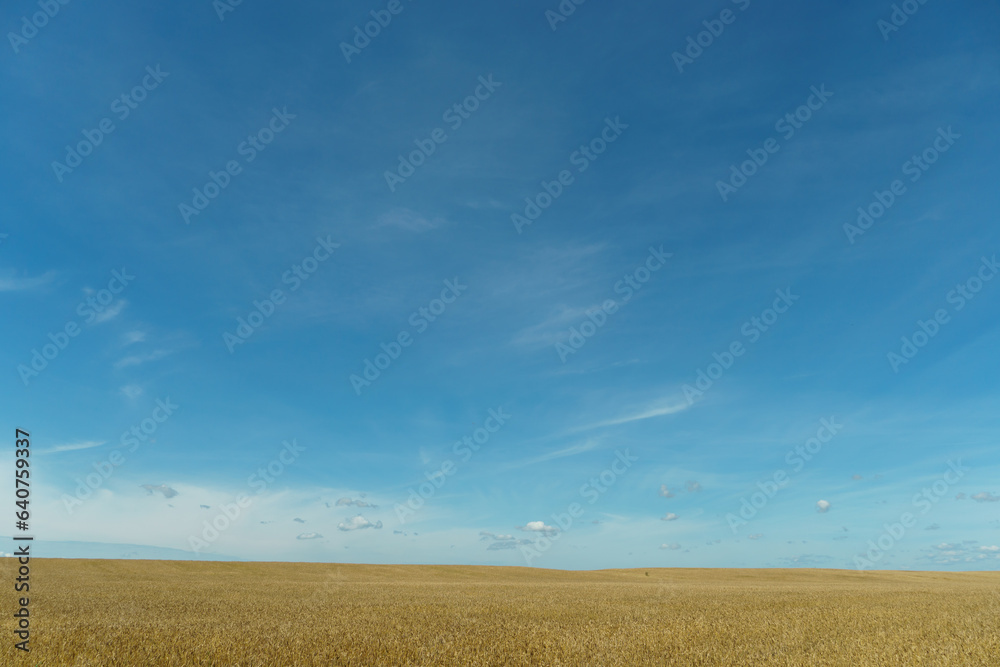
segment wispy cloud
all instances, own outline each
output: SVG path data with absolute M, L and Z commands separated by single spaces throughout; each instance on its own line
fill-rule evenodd
M 137 398 L 145 392 L 141 386 L 133 384 L 129 384 L 121 387 L 120 391 L 125 397 L 129 399 L 133 399 Z
M 690 404 L 686 402 L 666 402 L 662 404 L 647 408 L 638 412 L 607 420 L 581 426 L 571 430 L 570 433 L 579 432 L 619 425 L 679 413 L 689 408 Z
M 596 429 L 625 424 L 677 413 L 686 409 L 690 406 L 685 403 L 664 403 L 651 406 L 636 412 L 619 417 L 575 427 L 562 432 L 534 439 L 533 442 L 541 442 L 553 440 Z M 589 439 L 585 442 L 567 447 L 533 458 L 516 462 L 504 467 L 505 470 L 521 467 L 557 458 L 571 456 L 595 449 L 600 446 L 600 441 L 596 439 Z
M 990 559 L 1000 559 L 1000 546 L 994 545 L 977 545 L 976 540 L 966 540 L 960 544 L 950 543 L 941 543 L 926 549 L 922 558 L 940 564 L 973 563 Z
M 94 321 L 97 323 L 101 323 L 109 321 L 118 316 L 127 304 L 127 300 L 120 299 L 109 306 L 97 314 Z
M 354 499 L 347 497 L 340 497 L 335 504 L 337 506 L 353 506 L 365 508 L 377 508 L 377 506 L 369 503 L 361 499 Z M 327 504 L 328 508 L 330 506 L 328 502 Z
M 496 534 L 489 531 L 480 531 L 480 540 L 490 540 L 488 539 L 503 541 L 511 540 L 515 539 L 513 535 L 505 534 Z
M 520 345 L 542 347 L 555 344 L 563 340 L 568 335 L 565 329 L 587 316 L 586 312 L 593 306 L 572 308 L 561 304 L 555 307 L 555 312 L 542 322 L 522 329 L 513 339 L 513 343 Z
M 511 540 L 493 542 L 487 546 L 487 550 L 493 551 L 494 550 L 508 550 L 515 549 L 519 546 L 524 545 L 533 545 L 534 541 L 523 539 L 513 539 Z
M 50 271 L 38 276 L 31 278 L 24 278 L 12 277 L 0 278 L 0 292 L 28 290 L 46 285 L 52 282 L 56 275 L 54 271 Z
M 432 230 L 446 224 L 446 220 L 440 217 L 428 218 L 410 209 L 404 208 L 395 208 L 380 217 L 374 226 L 378 228 L 385 227 L 392 227 L 406 231 L 419 233 Z
M 595 439 L 590 439 L 584 442 L 557 450 L 535 457 L 517 462 L 504 466 L 504 470 L 507 470 L 532 465 L 546 461 L 576 455 L 596 449 L 600 443 Z
M 79 442 L 63 444 L 39 451 L 38 454 L 47 454 L 88 449 L 103 445 L 107 441 L 83 441 Z
M 169 350 L 159 349 L 146 354 L 128 356 L 114 363 L 114 367 L 118 369 L 130 366 L 138 365 L 163 358 L 172 352 Z
M 493 540 L 487 547 L 487 550 L 506 550 L 515 549 L 519 546 L 524 545 L 530 545 L 534 544 L 533 540 L 516 538 L 512 535 L 506 534 L 497 534 L 487 531 L 480 531 L 480 541 L 485 540 Z
M 126 346 L 134 343 L 146 341 L 146 332 L 137 330 L 126 332 L 123 336 L 123 344 Z

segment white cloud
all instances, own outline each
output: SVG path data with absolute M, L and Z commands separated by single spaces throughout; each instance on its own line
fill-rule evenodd
M 820 565 L 830 560 L 831 556 L 812 554 L 804 554 L 798 556 L 781 558 L 781 560 L 789 563 L 793 565 L 805 566 L 814 565 Z
M 1000 501 L 1000 497 L 996 496 L 991 493 L 987 492 L 980 492 L 982 493 L 977 493 L 971 496 L 974 501 L 982 503 L 983 502 L 996 502 Z
M 543 521 L 532 521 L 527 523 L 523 526 L 519 526 L 518 529 L 527 532 L 538 532 L 547 535 L 558 533 L 558 529 L 554 527 L 546 525 Z
M 36 489 L 36 530 L 50 540 L 159 546 L 190 551 L 189 539 L 193 531 L 200 536 L 204 520 L 211 520 L 241 489 L 225 484 L 220 487 L 190 486 L 170 479 L 169 485 L 180 494 L 166 501 L 159 495 L 147 496 L 137 488 L 147 480 L 159 484 L 167 479 L 134 478 L 131 463 L 121 467 L 71 515 L 60 498 L 63 493 L 73 494 L 76 485 L 69 480 L 56 487 L 45 485 Z M 312 546 L 340 541 L 345 546 L 362 538 L 362 548 L 376 548 L 386 538 L 386 530 L 370 530 L 350 534 L 337 531 L 337 522 L 357 512 L 347 511 L 331 517 L 330 510 L 323 507 L 322 498 L 337 498 L 349 494 L 351 489 L 323 486 L 270 491 L 252 495 L 250 514 L 231 522 L 223 540 L 218 540 L 205 552 L 247 560 L 300 561 L 305 544 L 294 539 L 299 532 L 312 531 L 322 533 L 325 539 L 315 541 Z M 412 548 L 429 562 L 433 561 L 440 542 L 415 540 Z M 482 546 L 474 544 L 463 549 L 470 560 L 475 552 L 482 555 Z M 462 531 L 454 529 L 444 539 L 456 540 Z M 308 522 L 304 525 L 290 523 L 291 517 L 300 517 Z M 330 530 L 345 539 L 330 539 Z M 244 493 L 253 491 L 247 486 Z
M 700 483 L 694 480 L 686 482 L 686 490 L 690 493 L 696 493 L 701 491 L 702 487 Z
M 659 491 L 659 496 L 666 498 L 670 498 L 674 497 L 674 493 L 671 492 L 665 484 L 661 484 Z
M 375 529 L 380 529 L 384 526 L 380 520 L 374 523 L 371 522 L 360 514 L 359 514 L 344 522 L 338 523 L 338 529 L 342 531 L 349 531 L 372 528 Z
M 306 540 L 319 539 L 323 537 L 321 534 L 313 532 L 309 532 L 300 534 L 295 538 L 298 540 Z
M 748 539 L 753 540 L 757 540 L 763 537 L 763 535 L 761 534 L 752 534 L 748 536 Z
M 480 540 L 486 540 L 490 539 L 495 540 L 511 540 L 515 539 L 513 535 L 503 534 L 495 534 L 491 532 L 487 531 L 480 531 Z
M 677 543 L 671 543 L 669 544 L 661 544 L 659 549 L 677 550 L 681 549 L 681 545 Z
M 994 545 L 985 545 L 974 548 L 975 540 L 966 540 L 962 544 L 942 543 L 934 546 L 927 557 L 934 562 L 939 564 L 972 563 L 992 558 L 1000 560 L 1000 546 Z
M 825 500 L 819 500 L 816 504 L 816 508 L 818 513 L 824 513 L 828 512 L 831 507 L 831 503 Z
M 673 521 L 678 519 L 679 517 L 677 514 L 673 513 L 669 513 L 664 516 L 661 520 L 666 521 Z

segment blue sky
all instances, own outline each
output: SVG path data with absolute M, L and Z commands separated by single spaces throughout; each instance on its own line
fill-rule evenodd
M 494 5 L 391 3 L 243 3 L 226 12 L 206 0 L 178 6 L 98 2 L 66 5 L 29 39 L 7 38 L 0 71 L 5 96 L 0 212 L 4 433 L 32 433 L 32 531 L 51 553 L 311 561 L 490 564 L 566 568 L 677 566 L 992 569 L 1000 556 L 997 343 L 1000 338 L 996 166 L 1000 10 L 977 3 L 928 1 L 892 31 L 892 3 L 785 6 L 761 2 L 581 4 L 563 22 L 551 18 L 559 3 Z M 4 33 L 19 31 L 38 6 L 24 1 L 4 11 Z M 362 49 L 343 48 L 373 15 L 390 20 Z M 860 207 L 874 213 L 867 229 L 856 228 Z

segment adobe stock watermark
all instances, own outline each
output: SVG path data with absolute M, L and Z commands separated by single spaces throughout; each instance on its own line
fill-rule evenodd
M 544 15 L 552 31 L 556 31 L 559 25 L 567 21 L 569 17 L 575 13 L 577 7 L 585 3 L 587 0 L 561 0 L 555 10 L 550 9 L 546 11 Z
M 618 312 L 620 307 L 628 303 L 632 298 L 651 278 L 654 273 L 660 270 L 673 255 L 672 253 L 664 253 L 662 244 L 659 249 L 650 246 L 648 256 L 642 264 L 613 285 L 614 293 L 623 295 L 620 302 L 613 299 L 607 299 L 599 306 L 585 311 L 587 319 L 578 325 L 571 326 L 567 333 L 566 342 L 559 341 L 554 345 L 561 362 L 565 364 L 570 355 L 577 353 L 607 322 L 609 317 Z
M 911 512 L 903 512 L 896 523 L 883 525 L 883 533 L 875 540 L 869 540 L 867 552 L 854 558 L 855 567 L 860 571 L 872 568 L 899 542 L 904 538 L 908 530 L 916 526 L 916 515 Z M 949 493 L 949 489 L 960 481 L 969 469 L 962 465 L 960 458 L 957 462 L 947 461 L 949 469 L 928 487 L 924 488 L 912 497 L 911 506 L 921 515 L 925 515 Z
M 903 180 L 895 179 L 884 192 L 876 190 L 873 194 L 874 201 L 857 209 L 858 217 L 855 224 L 845 223 L 843 228 L 849 242 L 853 245 L 858 237 L 865 233 L 892 208 L 896 201 L 907 192 L 907 187 Z M 901 169 L 904 176 L 909 176 L 910 183 L 915 183 L 937 162 L 941 155 L 947 152 L 961 136 L 953 132 L 951 125 L 946 129 L 938 127 L 937 135 L 930 146 L 922 151 L 919 155 L 914 155 L 902 165 Z
M 212 5 L 216 12 L 220 22 L 224 22 L 226 14 L 234 12 L 236 8 L 242 4 L 243 0 L 213 0 Z
M 406 7 L 401 0 L 389 0 L 384 9 L 371 10 L 369 15 L 373 18 L 362 25 L 355 25 L 353 32 L 353 38 L 351 43 L 343 42 L 339 45 L 347 63 L 351 63 L 353 57 L 360 54 L 392 21 L 394 16 L 401 14 Z
M 439 297 L 431 300 L 427 305 L 421 307 L 410 315 L 408 322 L 413 329 L 413 334 L 407 329 L 402 330 L 388 343 L 380 343 L 381 352 L 376 354 L 373 361 L 365 357 L 361 374 L 351 374 L 348 379 L 356 395 L 360 396 L 363 389 L 371 386 L 402 354 L 404 349 L 412 346 L 416 335 L 421 334 L 447 310 L 448 306 L 454 303 L 469 286 L 459 283 L 459 277 L 444 281 L 444 286 Z
M 243 172 L 243 166 L 238 159 L 230 159 L 219 172 L 209 170 L 208 174 L 209 180 L 200 188 L 192 188 L 193 196 L 190 204 L 183 202 L 178 205 L 179 212 L 185 224 L 190 224 L 191 218 L 200 215 L 230 184 L 233 178 Z M 274 140 L 276 136 L 285 130 L 296 115 L 288 113 L 286 106 L 280 111 L 276 107 L 272 109 L 272 115 L 266 125 L 237 145 L 236 153 L 243 158 L 246 164 L 253 162 Z
M 696 379 L 693 385 L 689 384 L 683 385 L 682 390 L 689 406 L 693 404 L 695 399 L 703 397 L 726 372 L 732 368 L 738 358 L 744 355 L 748 349 L 741 339 L 736 339 L 721 353 L 713 353 L 714 362 L 709 363 L 704 369 L 699 368 L 696 373 Z M 741 325 L 740 332 L 747 340 L 749 344 L 754 344 L 777 322 L 781 315 L 786 313 L 800 297 L 791 293 L 791 288 L 775 290 L 777 296 L 770 307 L 762 311 L 759 317 L 755 315 Z
M 444 128 L 436 127 L 425 139 L 414 138 L 415 149 L 406 155 L 400 154 L 398 165 L 394 171 L 386 170 L 384 176 L 389 190 L 394 193 L 397 187 L 405 182 L 417 169 L 425 164 L 428 158 L 436 152 L 438 146 L 446 142 L 449 137 Z M 446 109 L 441 119 L 455 132 L 480 106 L 482 102 L 488 100 L 502 83 L 493 80 L 493 74 L 486 76 L 478 76 L 478 84 L 471 94 L 459 102 Z
M 77 485 L 74 496 L 63 494 L 61 498 L 67 513 L 71 514 L 97 491 L 127 459 L 119 448 L 110 453 L 105 460 L 91 464 L 95 471 L 86 475 L 83 479 L 75 478 Z M 119 442 L 121 448 L 128 448 L 128 453 L 134 453 L 142 444 L 146 443 L 180 407 L 167 398 L 156 400 L 156 407 L 151 411 L 150 415 L 121 434 Z
M 514 213 L 510 216 L 516 232 L 521 235 L 524 227 L 530 225 L 564 193 L 565 189 L 575 182 L 575 177 L 570 170 L 564 169 L 559 172 L 554 180 L 547 182 L 543 180 L 540 184 L 542 189 L 534 196 L 525 198 L 526 205 L 522 214 Z M 605 126 L 597 136 L 571 153 L 569 157 L 570 164 L 576 168 L 577 173 L 584 173 L 597 158 L 605 152 L 610 144 L 616 141 L 629 126 L 620 120 L 620 115 L 613 120 L 609 117 L 605 118 Z
M 446 459 L 435 471 L 425 472 L 426 481 L 413 488 L 408 488 L 409 496 L 404 504 L 396 503 L 394 507 L 399 523 L 404 524 L 408 517 L 414 514 L 446 484 L 448 478 L 452 476 L 458 471 L 459 467 L 452 459 Z M 492 435 L 496 433 L 511 419 L 511 415 L 505 413 L 502 406 L 495 410 L 490 409 L 483 425 L 453 444 L 452 451 L 455 456 L 460 458 L 461 463 L 466 463 L 490 441 Z
M 750 158 L 737 165 L 733 163 L 730 168 L 730 175 L 727 181 L 717 180 L 716 187 L 723 202 L 727 202 L 732 195 L 738 192 L 769 160 L 771 155 L 776 154 L 782 147 L 777 138 L 772 137 L 764 141 L 762 147 L 747 149 L 746 153 Z M 810 87 L 811 94 L 804 103 L 791 112 L 787 113 L 775 123 L 775 131 L 781 133 L 783 140 L 788 141 L 813 117 L 814 112 L 819 111 L 835 93 L 826 90 L 825 83 L 818 88 L 814 86 Z
M 19 53 L 21 48 L 37 35 L 40 29 L 44 28 L 60 11 L 62 7 L 68 4 L 72 0 L 38 0 L 37 5 L 41 10 L 29 15 L 22 16 L 20 29 L 16 32 L 9 32 L 7 36 L 15 55 Z
M 53 161 L 51 165 L 58 182 L 62 183 L 65 177 L 81 165 L 84 159 L 93 153 L 96 147 L 102 144 L 106 136 L 111 134 L 116 128 L 114 121 L 107 116 L 97 123 L 96 129 L 82 129 L 83 138 L 75 146 L 65 145 L 66 154 L 63 162 Z M 157 88 L 170 73 L 161 71 L 161 67 L 159 63 L 155 67 L 147 66 L 145 75 L 135 87 L 115 98 L 110 105 L 110 111 L 115 114 L 119 121 L 125 121 L 147 97 L 149 93 Z
M 38 377 L 68 346 L 71 340 L 83 332 L 79 321 L 70 318 L 56 333 L 49 332 L 47 336 L 49 341 L 41 346 L 41 351 L 34 347 L 31 351 L 31 358 L 28 364 L 19 364 L 16 369 L 24 386 L 29 386 L 31 380 Z M 106 287 L 90 294 L 76 306 L 75 312 L 82 318 L 82 324 L 91 324 L 101 320 L 115 312 L 112 305 L 135 277 L 127 272 L 123 266 L 121 270 L 113 270 Z
M 241 316 L 236 319 L 237 325 L 234 332 L 226 331 L 222 333 L 222 339 L 231 355 L 237 346 L 245 343 L 275 312 L 277 307 L 285 303 L 286 293 L 276 286 L 263 301 L 253 300 L 253 307 L 245 318 Z M 325 238 L 317 237 L 317 243 L 310 254 L 284 272 L 281 277 L 281 284 L 289 286 L 288 293 L 294 293 L 318 271 L 319 267 L 331 257 L 341 244 L 332 242 L 331 235 Z
M 898 351 L 892 351 L 887 354 L 887 360 L 894 373 L 898 374 L 902 366 L 908 363 L 940 333 L 941 328 L 951 322 L 951 313 L 945 308 L 940 308 L 927 320 L 917 320 L 915 331 L 909 336 L 903 336 Z M 945 295 L 946 302 L 952 305 L 953 312 L 959 312 L 983 290 L 984 286 L 1000 273 L 1000 268 L 995 253 L 992 258 L 982 257 L 978 270 L 969 278 L 956 286 Z
M 693 36 L 688 36 L 686 48 L 683 53 L 676 51 L 671 55 L 679 72 L 683 74 L 685 66 L 693 64 L 704 52 L 714 44 L 716 39 L 722 35 L 726 27 L 733 24 L 739 14 L 728 8 L 721 11 L 717 19 L 711 19 L 701 22 L 706 29 Z M 732 3 L 737 5 L 741 12 L 749 8 L 752 0 L 731 0 Z
M 916 14 L 919 10 L 929 0 L 904 0 L 901 3 L 892 5 L 892 11 L 889 16 L 888 20 L 884 19 L 879 19 L 876 25 L 882 35 L 885 42 L 888 42 L 891 34 L 899 31 L 902 26 L 906 24 L 911 17 Z
M 782 490 L 790 483 L 792 475 L 798 473 L 821 452 L 824 446 L 833 440 L 836 435 L 843 429 L 843 425 L 836 422 L 836 416 L 821 419 L 815 435 L 787 452 L 784 461 L 791 469 L 777 469 L 769 479 L 756 484 L 759 490 L 746 497 L 741 497 L 738 514 L 727 513 L 726 520 L 733 534 L 737 534 L 739 528 L 746 525 Z
M 556 530 L 546 532 L 531 545 L 518 544 L 518 548 L 524 557 L 528 566 L 532 565 L 532 561 L 548 551 L 573 525 L 575 519 L 579 519 L 587 509 L 578 502 L 571 502 L 564 512 L 551 514 Z M 629 449 L 615 451 L 615 458 L 610 465 L 595 477 L 590 479 L 579 488 L 579 495 L 590 505 L 596 503 L 631 467 L 639 458 L 630 454 Z
M 252 495 L 238 494 L 232 503 L 223 503 L 220 511 L 211 520 L 204 520 L 200 536 L 193 534 L 188 536 L 188 544 L 191 551 L 198 553 L 208 548 L 227 530 L 231 527 L 252 504 L 254 497 L 261 494 L 283 474 L 288 466 L 294 464 L 306 448 L 298 445 L 296 439 L 282 441 L 282 448 L 276 457 L 247 478 L 247 484 L 255 491 Z

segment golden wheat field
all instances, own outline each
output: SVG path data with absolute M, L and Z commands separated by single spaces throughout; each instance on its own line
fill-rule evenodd
M 1000 665 L 1000 573 L 860 572 L 828 570 L 759 570 L 663 569 L 574 572 L 508 567 L 412 566 L 50 559 L 32 561 L 32 652 L 15 656 L 8 629 L 3 664 L 104 666 L 197 665 L 231 666 L 352 665 Z M 12 619 L 14 595 L 1 596 L 5 619 Z M 12 581 L 14 559 L 2 559 L 3 580 Z

